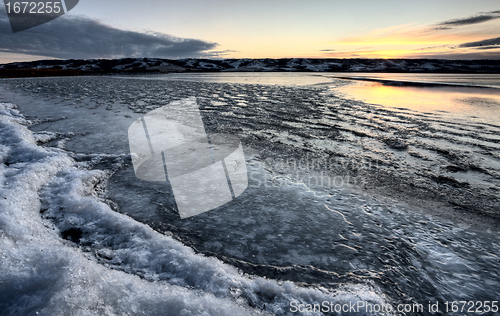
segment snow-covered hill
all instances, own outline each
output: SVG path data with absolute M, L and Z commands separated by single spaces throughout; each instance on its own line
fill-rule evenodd
M 252 72 L 272 71 L 289 72 L 307 71 L 314 72 L 408 72 L 431 73 L 500 73 L 500 60 L 459 60 L 405 59 L 309 59 L 305 58 L 267 59 L 186 59 L 173 60 L 153 58 L 127 58 L 110 60 L 102 59 L 78 60 L 44 60 L 29 62 L 22 62 L 0 65 L 0 77 L 47 76 L 128 73 L 160 73 L 183 72 L 210 72 L 229 71 Z

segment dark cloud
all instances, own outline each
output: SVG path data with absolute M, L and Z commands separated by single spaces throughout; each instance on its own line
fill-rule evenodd
M 225 50 L 221 51 L 216 51 L 204 52 L 199 55 L 200 58 L 219 59 L 223 59 L 228 57 L 226 56 L 232 53 L 237 53 L 240 51 L 232 50 Z
M 484 50 L 495 49 L 500 49 L 500 46 L 496 45 L 497 46 L 486 46 L 476 47 L 476 49 Z
M 452 27 L 446 26 L 440 26 L 432 28 L 432 30 L 447 30 L 452 29 Z
M 487 50 L 485 51 L 476 51 L 468 53 L 454 53 L 453 51 L 448 53 L 442 52 L 444 53 L 434 53 L 420 54 L 412 55 L 411 59 L 412 58 L 417 58 L 438 59 L 461 60 L 465 60 L 470 59 L 468 60 L 489 59 L 500 60 L 500 52 Z
M 454 19 L 442 22 L 436 25 L 435 30 L 444 30 L 449 29 L 453 27 L 459 26 L 476 24 L 500 18 L 500 11 L 493 11 L 489 12 L 483 13 L 482 14 L 470 17 L 464 18 Z
M 480 23 L 499 18 L 499 16 L 497 15 L 479 15 L 481 16 L 476 16 L 467 18 L 451 20 L 438 24 L 441 26 L 456 26 L 467 25 L 476 24 Z
M 449 47 L 449 45 L 438 45 L 436 46 L 425 47 L 423 48 L 414 49 L 414 51 L 418 51 L 423 50 L 423 51 L 427 50 L 431 50 L 439 48 L 452 48 L 454 47 Z
M 324 49 L 319 51 L 326 52 L 332 52 L 336 50 L 333 49 Z
M 159 33 L 143 33 L 118 29 L 89 18 L 77 16 L 63 16 L 55 20 L 34 28 L 13 34 L 5 12 L 0 12 L 0 51 L 67 59 L 71 57 L 75 59 L 137 57 L 157 57 L 162 58 L 195 57 L 202 56 L 204 51 L 215 48 L 218 44 L 195 39 L 179 38 Z
M 460 45 L 460 47 L 478 47 L 483 46 L 500 45 L 500 37 L 498 37 L 496 38 L 486 39 L 481 41 L 471 42 L 465 43 Z

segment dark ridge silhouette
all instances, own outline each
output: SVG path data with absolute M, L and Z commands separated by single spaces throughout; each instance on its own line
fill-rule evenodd
M 0 78 L 22 77 L 65 76 L 122 74 L 145 74 L 191 72 L 343 72 L 370 72 L 403 73 L 491 73 L 495 74 L 500 73 L 500 60 L 454 60 L 432 59 L 320 59 L 298 58 L 270 59 L 169 59 L 147 58 L 125 58 L 121 59 L 57 60 L 43 60 L 28 62 L 19 62 L 0 65 Z

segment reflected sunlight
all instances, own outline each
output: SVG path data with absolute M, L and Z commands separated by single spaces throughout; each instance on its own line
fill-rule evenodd
M 388 86 L 381 83 L 362 83 L 344 88 L 342 92 L 355 99 L 392 108 L 405 109 L 422 112 L 448 112 L 454 116 L 469 117 L 476 117 L 485 122 L 498 123 L 496 118 L 500 116 L 500 92 L 496 89 L 461 87 L 400 87 Z

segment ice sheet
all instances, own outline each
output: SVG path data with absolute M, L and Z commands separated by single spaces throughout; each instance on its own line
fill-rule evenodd
M 192 249 L 124 215 L 115 212 L 98 198 L 99 185 L 108 175 L 106 171 L 88 170 L 88 162 L 76 162 L 64 149 L 39 147 L 35 141 L 41 139 L 26 128 L 29 123 L 12 104 L 0 103 L 0 235 L 1 262 L 0 271 L 0 309 L 3 315 L 124 315 L 221 315 L 288 314 L 290 301 L 302 303 L 365 301 L 382 304 L 386 302 L 384 296 L 368 285 L 347 285 L 335 292 L 318 289 L 301 287 L 290 282 L 279 283 L 275 281 L 241 274 L 238 270 L 215 259 L 195 254 Z M 82 237 L 86 240 L 79 240 L 83 247 L 78 247 L 71 241 Z M 95 253 L 86 252 L 85 245 L 92 245 Z M 115 160 L 118 165 L 123 157 L 118 155 Z

